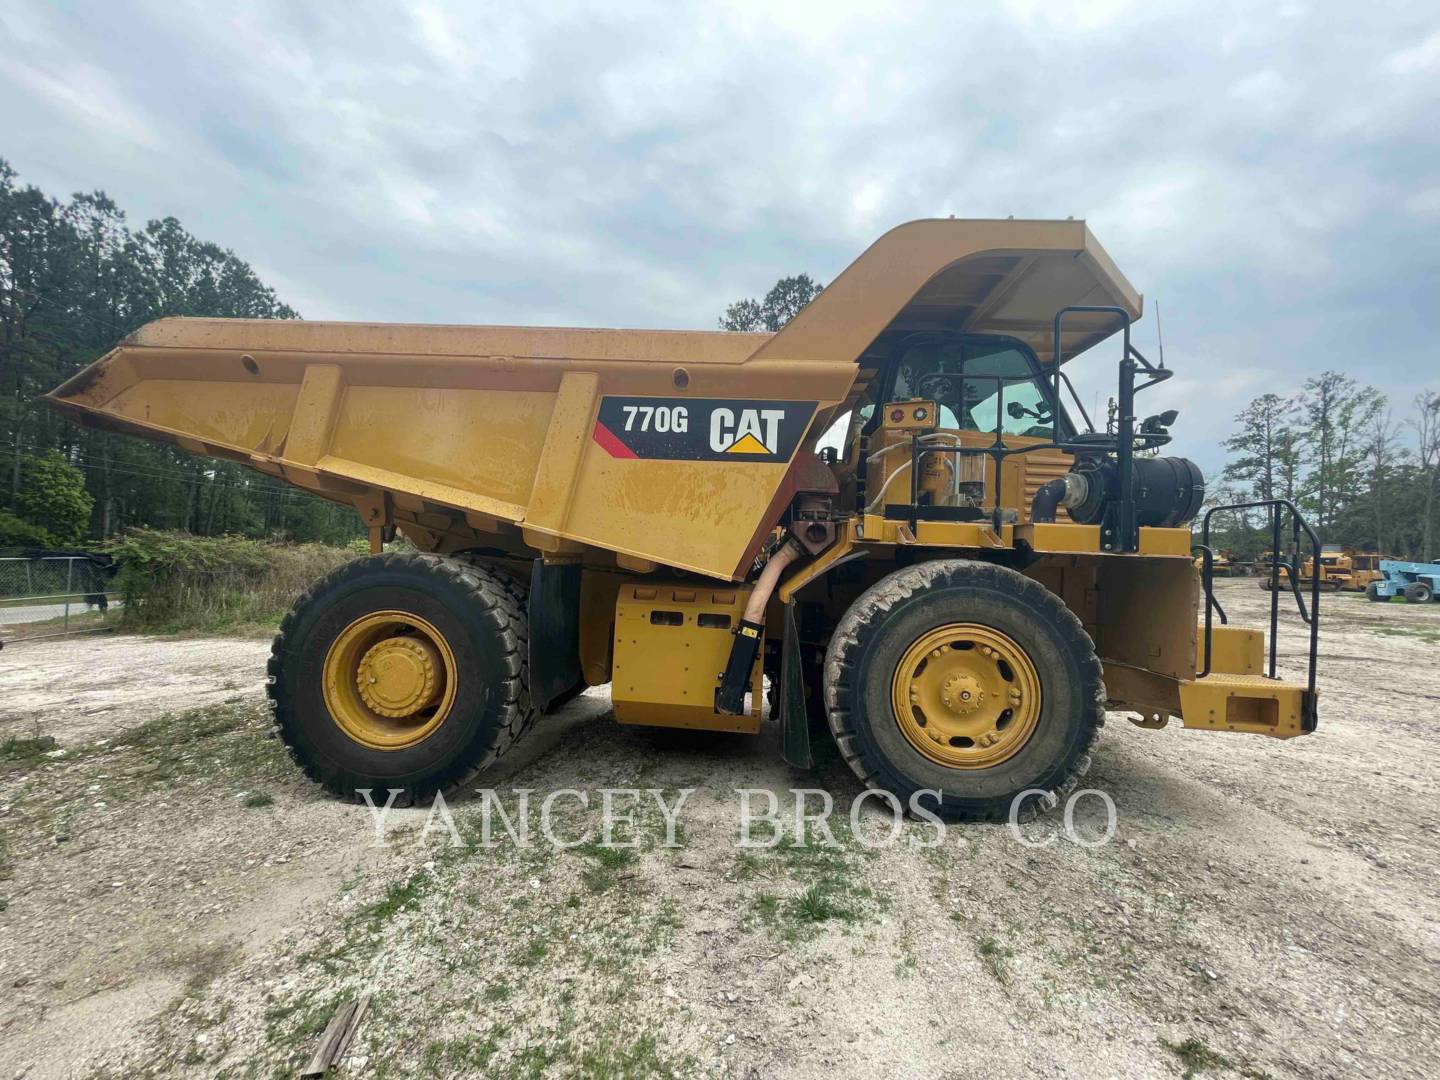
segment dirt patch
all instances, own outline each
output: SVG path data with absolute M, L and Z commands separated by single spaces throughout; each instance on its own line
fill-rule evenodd
M 12 642 L 0 652 L 0 737 L 47 734 L 68 745 L 111 736 L 170 711 L 235 699 L 252 700 L 264 689 L 269 637 L 172 638 L 109 634 L 47 641 Z
M 347 1075 L 1080 1076 L 1428 1076 L 1439 1029 L 1436 850 L 1440 832 L 1440 668 L 1427 634 L 1440 630 L 1440 608 L 1368 605 L 1361 596 L 1325 596 L 1320 733 L 1288 742 L 1172 729 L 1142 732 L 1112 713 L 1085 783 L 1114 800 L 1118 833 L 1095 847 L 1106 826 L 1098 795 L 1076 803 L 1072 837 L 1057 814 L 1025 827 L 1023 844 L 1002 826 L 952 826 L 938 846 L 931 825 L 906 823 L 900 845 L 870 851 L 858 841 L 885 831 L 877 815 L 834 821 L 835 848 L 789 837 L 773 848 L 738 850 L 738 787 L 776 790 L 788 815 L 792 788 L 824 788 L 843 809 L 860 789 L 833 754 L 812 774 L 779 764 L 773 730 L 756 739 L 619 729 L 603 694 L 589 693 L 543 725 L 489 784 L 516 815 L 519 789 L 658 788 L 671 806 L 690 787 L 671 848 L 660 809 L 647 796 L 635 813 L 635 848 L 521 846 L 505 836 L 488 848 L 480 799 L 452 804 L 458 843 L 423 811 L 393 811 L 389 846 L 375 847 L 371 813 L 318 796 L 265 734 L 261 642 L 224 643 L 229 656 L 184 651 L 223 643 L 113 638 L 85 643 L 87 663 L 58 646 L 0 674 L 8 688 L 18 677 L 63 753 L 0 763 L 0 986 L 0 1076 L 272 1075 L 301 1065 L 337 1004 L 368 990 L 374 1003 L 345 1068 Z M 174 716 L 158 704 L 114 706 L 105 684 L 86 688 L 87 671 L 177 669 L 177 652 L 193 665 Z M 1258 626 L 1269 598 L 1244 580 L 1220 584 L 1234 622 Z M 598 805 L 558 802 L 556 833 L 577 840 L 598 822 Z M 1279 641 L 1281 670 L 1301 674 L 1304 634 L 1288 623 Z M 38 704 L 79 695 L 119 710 L 102 726 L 82 708 Z

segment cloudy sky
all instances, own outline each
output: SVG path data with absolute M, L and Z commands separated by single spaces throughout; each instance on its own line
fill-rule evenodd
M 1083 217 L 1152 307 L 1137 340 L 1154 343 L 1153 301 L 1161 301 L 1167 361 L 1180 372 L 1153 400 L 1183 407 L 1182 445 L 1211 468 L 1230 416 L 1250 397 L 1338 366 L 1391 392 L 1401 413 L 1421 381 L 1440 386 L 1440 4 L 1018 0 L 955 3 L 540 3 L 73 3 L 0 0 L 0 152 L 26 180 L 56 194 L 102 187 L 137 220 L 174 214 L 194 233 L 232 248 L 308 318 L 712 328 L 726 303 L 803 270 L 826 282 L 890 225 L 923 216 Z M 1081 361 L 1088 397 L 1110 383 L 1111 352 Z

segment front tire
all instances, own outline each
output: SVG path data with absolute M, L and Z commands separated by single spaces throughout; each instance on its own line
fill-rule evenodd
M 919 804 L 950 820 L 1007 820 L 1017 795 L 1035 789 L 1059 800 L 1069 793 L 1090 765 L 1089 752 L 1104 721 L 1105 691 L 1093 644 L 1075 615 L 1045 587 L 1006 567 L 963 560 L 938 560 L 899 570 L 873 586 L 852 605 L 835 630 L 825 660 L 825 696 L 831 730 L 846 761 L 867 786 L 890 791 L 905 806 L 918 790 L 939 790 L 939 807 L 925 795 Z M 1019 809 L 1021 819 L 1032 815 L 1040 799 L 1031 796 Z
M 1380 603 L 1387 602 L 1391 598 L 1380 594 L 1378 583 L 1372 581 L 1366 587 L 1366 596 L 1369 601 Z
M 434 555 L 387 554 L 357 560 L 330 573 L 298 600 L 272 644 L 269 690 L 277 733 L 308 776 L 334 794 L 357 800 L 366 788 L 379 804 L 391 789 L 399 789 L 398 806 L 427 801 L 436 793 L 456 790 L 507 751 L 534 723 L 527 685 L 527 624 L 513 584 L 489 569 Z

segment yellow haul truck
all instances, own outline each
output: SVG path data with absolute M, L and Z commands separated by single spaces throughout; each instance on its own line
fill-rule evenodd
M 609 682 L 619 723 L 757 733 L 769 676 L 787 761 L 809 766 L 813 717 L 863 781 L 906 799 L 927 788 L 950 819 L 1002 819 L 1021 791 L 1067 792 L 1085 770 L 1107 707 L 1135 712 L 1139 723 L 1291 737 L 1315 728 L 1314 650 L 1307 684 L 1275 679 L 1273 632 L 1267 673 L 1263 632 L 1210 624 L 1217 605 L 1201 602 L 1188 525 L 1202 504 L 1203 477 L 1189 460 L 1158 455 L 1175 414 L 1140 417 L 1134 395 L 1170 373 L 1149 363 L 1129 341 L 1143 302 L 1081 221 L 921 220 L 884 234 L 782 331 L 772 334 L 363 324 L 170 318 L 148 324 L 48 397 L 74 420 L 238 462 L 359 510 L 375 552 L 319 580 L 285 618 L 268 667 L 277 732 L 309 775 L 337 794 L 398 787 L 416 801 L 471 780 L 579 689 Z M 1113 430 L 1093 430 L 1061 365 L 1117 333 L 1123 338 Z M 397 529 L 420 553 L 382 553 Z

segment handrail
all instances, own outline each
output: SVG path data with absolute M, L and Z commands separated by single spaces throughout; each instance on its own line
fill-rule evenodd
M 1138 392 L 1170 378 L 1174 372 L 1153 365 L 1133 346 L 1130 335 L 1131 317 L 1125 309 L 1111 305 L 1068 305 L 1057 310 L 1053 324 L 1054 397 L 1059 401 L 1062 346 L 1061 334 L 1064 315 L 1072 313 L 1112 314 L 1120 318 L 1123 337 L 1123 352 L 1120 365 L 1117 398 L 1116 464 L 1120 497 L 1117 501 L 1118 521 L 1114 524 L 1118 536 L 1112 538 L 1116 549 L 1127 552 L 1139 549 L 1133 494 L 1133 469 L 1135 426 L 1134 398 Z M 1149 376 L 1147 381 L 1137 386 L 1135 379 L 1138 370 Z
M 1000 473 L 1006 456 L 1052 449 L 1076 455 L 1084 453 L 1113 452 L 1116 458 L 1118 495 L 1101 526 L 1108 539 L 1105 551 L 1132 552 L 1138 549 L 1133 477 L 1137 434 L 1134 401 L 1136 393 L 1171 377 L 1174 372 L 1151 364 L 1130 341 L 1130 314 L 1120 306 L 1072 305 L 1060 308 L 1054 316 L 1054 357 L 1049 378 L 1052 396 L 1051 441 L 1012 448 L 1004 443 L 1005 385 L 1047 378 L 1043 370 L 1037 375 L 1019 376 L 960 373 L 964 380 L 996 384 L 996 422 L 991 445 L 983 447 L 943 447 L 928 445 L 923 448 L 926 453 L 989 455 L 994 466 L 994 504 L 991 508 L 993 527 L 998 535 L 1003 523 L 1003 508 L 1000 502 Z M 1094 427 L 1067 375 L 1061 369 L 1060 345 L 1064 316 L 1074 313 L 1112 314 L 1120 319 L 1123 333 L 1123 354 L 1119 365 L 1117 424 L 1113 450 L 1106 444 L 1062 438 L 1060 430 L 1062 380 L 1092 433 Z M 920 436 L 911 432 L 911 493 L 909 521 L 913 533 L 918 526 Z M 1171 442 L 1168 432 L 1139 432 L 1142 449 L 1153 449 Z M 1137 385 L 1136 373 L 1147 375 L 1147 380 Z M 881 413 L 878 407 L 873 422 L 878 424 Z M 865 506 L 857 483 L 857 499 Z M 929 336 L 922 332 L 905 340 Z M 861 444 L 868 454 L 868 441 Z
M 1268 667 L 1268 678 L 1276 679 L 1280 582 L 1279 578 L 1281 546 L 1281 510 L 1288 512 L 1290 524 L 1290 560 L 1287 564 L 1290 590 L 1294 595 L 1301 618 L 1309 627 L 1308 673 L 1302 727 L 1305 731 L 1314 731 L 1317 722 L 1316 701 L 1320 588 L 1320 555 L 1322 546 L 1318 536 L 1292 501 L 1284 498 L 1221 505 L 1210 508 L 1203 517 L 1200 544 L 1193 548 L 1202 552 L 1202 584 L 1206 598 L 1204 633 L 1204 663 L 1196 678 L 1203 678 L 1211 673 L 1213 629 L 1212 613 L 1218 610 L 1222 626 L 1228 621 L 1213 592 L 1213 548 L 1210 542 L 1211 520 L 1216 513 L 1230 513 L 1260 508 L 1269 510 L 1271 538 L 1270 595 L 1271 604 Z M 1302 530 L 1310 543 L 1313 555 L 1310 604 L 1307 608 L 1299 586 L 1299 552 Z

